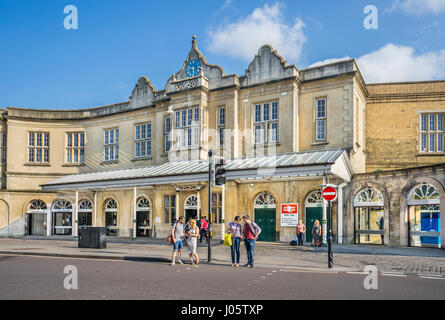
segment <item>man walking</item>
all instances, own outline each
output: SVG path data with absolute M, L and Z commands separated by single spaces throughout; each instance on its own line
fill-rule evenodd
M 184 217 L 180 216 L 182 217 L 179 217 L 178 222 L 173 225 L 171 232 L 173 248 L 172 261 L 171 265 L 175 265 L 176 252 L 177 250 L 178 261 L 180 264 L 184 264 L 181 260 L 181 250 L 183 247 L 184 240 L 185 236 Z
M 254 252 L 255 242 L 258 238 L 259 234 L 260 236 L 261 231 L 260 227 L 255 223 L 251 221 L 249 216 L 248 215 L 244 216 L 243 215 L 244 226 L 243 231 L 244 243 L 246 248 L 248 261 L 246 265 L 243 266 L 248 267 L 249 265 L 252 269 L 254 266 Z

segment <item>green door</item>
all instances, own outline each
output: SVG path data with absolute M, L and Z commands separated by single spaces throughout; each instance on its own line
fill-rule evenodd
M 312 242 L 312 229 L 315 223 L 315 220 L 319 220 L 321 226 L 322 221 L 323 209 L 322 207 L 307 207 L 306 210 L 306 242 Z
M 255 209 L 255 222 L 262 230 L 258 240 L 261 241 L 276 241 L 276 208 L 271 209 L 265 208 L 263 209 Z
M 197 216 L 197 210 L 195 209 L 186 209 L 185 212 L 185 223 L 187 223 L 188 222 L 190 217 L 193 218 Z

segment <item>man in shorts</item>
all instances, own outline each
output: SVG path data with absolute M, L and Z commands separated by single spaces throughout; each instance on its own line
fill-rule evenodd
M 183 247 L 185 236 L 184 217 L 180 216 L 177 223 L 173 225 L 171 232 L 173 248 L 172 262 L 171 265 L 175 265 L 176 252 L 177 250 L 178 261 L 180 264 L 184 264 L 181 260 L 181 250 Z

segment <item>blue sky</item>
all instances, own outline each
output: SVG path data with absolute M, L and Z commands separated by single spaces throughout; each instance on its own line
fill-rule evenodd
M 210 63 L 221 65 L 228 74 L 236 73 L 242 75 L 262 43 L 270 43 L 291 63 L 300 68 L 344 58 L 356 58 L 367 82 L 378 82 L 445 79 L 445 0 L 330 0 L 299 1 L 221 0 L 202 1 L 94 0 L 0 0 L 0 107 L 31 107 L 52 109 L 89 108 L 126 101 L 140 76 L 147 76 L 157 89 L 162 89 L 170 76 L 179 70 L 191 46 L 192 35 L 197 35 L 199 47 Z M 64 7 L 72 4 L 78 8 L 78 30 L 64 29 Z M 363 22 L 367 15 L 363 13 L 365 6 L 372 4 L 378 9 L 378 30 L 364 29 Z

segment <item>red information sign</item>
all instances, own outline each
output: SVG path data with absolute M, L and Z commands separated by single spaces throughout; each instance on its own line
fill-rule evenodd
M 323 198 L 327 201 L 334 201 L 337 197 L 337 192 L 335 188 L 331 187 L 327 187 L 323 189 L 322 194 Z

